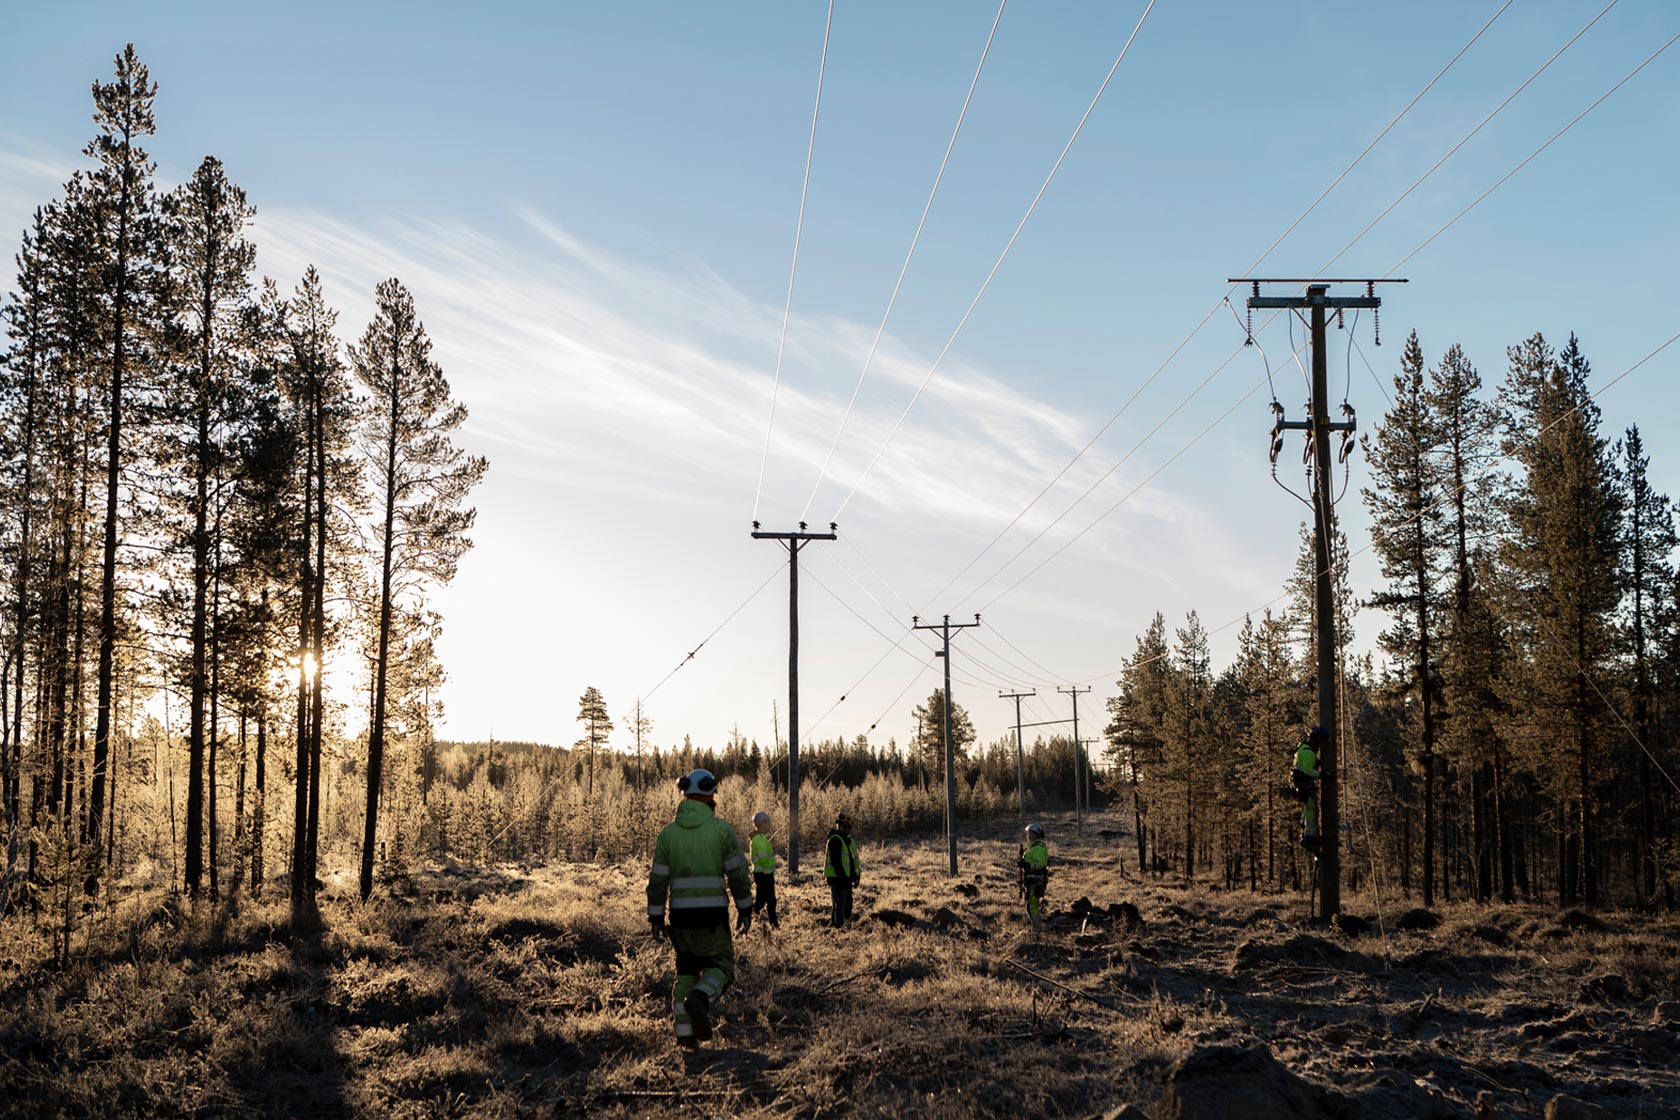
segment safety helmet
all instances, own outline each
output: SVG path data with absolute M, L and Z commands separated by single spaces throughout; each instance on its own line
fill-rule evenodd
M 1027 825 L 1024 830 L 1027 836 L 1035 840 L 1042 840 L 1045 835 L 1045 831 L 1041 825 L 1035 822 Z
M 696 769 L 679 778 L 677 784 L 680 791 L 685 795 L 709 797 L 714 796 L 717 785 L 717 778 L 710 771 L 703 769 Z
M 752 818 L 755 825 L 765 825 L 771 822 L 771 817 L 769 813 L 765 811 L 757 811 Z
M 1327 732 L 1323 726 L 1314 726 L 1307 737 L 1307 743 L 1316 749 L 1326 744 L 1328 740 Z
M 848 813 L 840 812 L 835 816 L 835 826 L 839 828 L 849 828 L 853 826 L 854 822 L 853 818 Z

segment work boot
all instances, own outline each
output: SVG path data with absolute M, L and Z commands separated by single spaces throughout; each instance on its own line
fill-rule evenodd
M 689 1036 L 679 1036 L 676 1041 L 681 1049 L 692 1051 L 698 1049 L 698 1041 L 695 1037 Z
M 684 1008 L 690 1018 L 694 1033 L 694 1042 L 709 1040 L 712 1036 L 712 1029 L 709 1017 L 709 998 L 705 992 L 695 989 L 684 999 Z

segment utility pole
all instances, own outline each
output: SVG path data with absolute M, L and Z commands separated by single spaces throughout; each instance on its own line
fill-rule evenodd
M 1094 744 L 1101 741 L 1093 738 L 1078 740 L 1078 745 L 1084 765 L 1083 793 L 1084 799 L 1085 813 L 1088 818 L 1091 814 L 1090 791 L 1090 770 L 1089 757 L 1083 748 L 1088 744 Z
M 942 625 L 919 624 L 919 616 L 913 616 L 913 629 L 941 631 L 944 646 L 934 654 L 944 659 L 944 704 L 943 721 L 946 791 L 946 809 L 949 867 L 948 874 L 953 877 L 958 873 L 955 832 L 955 807 L 954 744 L 953 739 L 950 656 L 950 631 L 980 626 L 980 615 L 976 614 L 972 623 L 952 624 L 949 615 L 944 615 Z
M 1024 766 L 1022 738 L 1021 699 L 1036 696 L 1036 690 L 1029 692 L 1020 692 L 1008 693 L 1000 691 L 999 698 L 1014 699 L 1017 714 L 1016 725 L 1019 817 L 1023 826 L 1025 822 L 1024 807 Z
M 1279 309 L 1295 315 L 1306 309 L 1312 349 L 1312 392 L 1305 421 L 1285 421 L 1282 406 L 1275 401 L 1270 455 L 1275 466 L 1284 430 L 1305 430 L 1308 434 L 1307 460 L 1312 464 L 1313 486 L 1318 723 L 1325 730 L 1326 742 L 1319 760 L 1321 777 L 1317 818 L 1322 844 L 1317 857 L 1319 895 L 1318 922 L 1326 925 L 1339 913 L 1340 849 L 1337 760 L 1336 627 L 1331 556 L 1334 532 L 1329 436 L 1332 429 L 1343 434 L 1338 461 L 1345 461 L 1352 449 L 1356 420 L 1350 405 L 1343 403 L 1344 422 L 1330 420 L 1327 382 L 1326 311 L 1336 311 L 1338 322 L 1346 309 L 1371 309 L 1375 326 L 1382 300 L 1373 293 L 1375 283 L 1405 283 L 1405 280 L 1289 279 L 1244 278 L 1227 281 L 1252 285 L 1247 309 Z M 1305 295 L 1261 296 L 1260 284 L 1305 285 Z M 1364 296 L 1329 296 L 1329 285 L 1345 283 L 1364 284 Z
M 799 795 L 800 775 L 798 764 L 798 554 L 809 540 L 837 540 L 837 526 L 831 522 L 828 533 L 807 533 L 807 522 L 801 521 L 797 532 L 762 532 L 758 521 L 753 521 L 752 536 L 754 540 L 770 539 L 782 543 L 789 553 L 790 567 L 789 695 L 790 704 L 788 748 L 789 767 L 788 810 L 788 868 L 790 877 L 798 874 L 799 838 Z
M 1073 702 L 1072 730 L 1075 749 L 1075 785 L 1076 833 L 1082 835 L 1083 818 L 1080 809 L 1080 790 L 1082 782 L 1082 748 L 1078 730 L 1078 698 L 1081 693 L 1088 693 L 1092 690 L 1091 686 L 1083 687 L 1074 686 L 1067 688 L 1057 687 L 1056 692 L 1070 695 Z

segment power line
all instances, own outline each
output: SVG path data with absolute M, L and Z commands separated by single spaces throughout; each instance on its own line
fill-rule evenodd
M 860 475 L 834 515 L 836 520 L 858 491 L 900 429 L 958 337 L 1038 205 L 1126 55 L 1157 0 L 1150 1 L 1092 100 L 1029 206 L 955 328 L 896 423 Z
M 952 578 L 935 598 L 939 598 L 1006 536 L 1088 452 L 1203 329 L 1222 303 L 1228 304 L 1230 292 L 1238 290 L 1234 285 L 1221 301 L 1215 303 L 1196 325 L 1074 456 L 992 540 L 962 569 Z M 1388 123 L 1288 227 L 1244 270 L 1252 274 L 1400 122 L 1503 14 L 1515 0 L 1507 0 Z
M 1366 235 L 1375 225 L 1386 217 L 1390 213 L 1407 197 L 1414 191 L 1449 159 L 1458 151 L 1496 116 L 1506 107 L 1525 89 L 1559 58 L 1566 51 L 1577 41 L 1612 8 L 1620 1 L 1618 0 L 1611 0 L 1611 2 L 1604 8 L 1591 20 L 1579 30 L 1562 46 L 1538 69 L 1532 74 L 1497 106 L 1493 111 L 1488 114 L 1472 129 L 1451 149 L 1431 166 L 1431 167 L 1375 218 L 1354 238 L 1350 241 L 1333 257 L 1317 270 L 1321 273 L 1333 266 L 1349 249 Z M 1676 40 L 1680 40 L 1680 36 L 1676 36 L 1675 38 L 1670 40 L 1661 47 L 1614 86 L 1574 119 L 1538 149 L 1514 168 L 1498 182 L 1481 196 L 1463 211 L 1415 249 L 1384 274 L 1385 278 L 1392 276 L 1393 272 L 1397 270 L 1413 257 L 1424 247 L 1436 238 L 1482 200 L 1496 188 L 1501 185 L 1534 158 L 1542 151 L 1567 131 L 1582 118 L 1589 113 L 1636 74 L 1662 53 L 1668 49 Z M 996 573 L 985 582 L 989 583 L 992 578 L 993 579 L 1011 564 L 1024 552 L 1040 539 L 1048 530 L 1048 526 L 1047 529 L 1043 531 L 1007 561 L 1004 565 L 1000 567 Z M 1035 572 L 1056 555 L 1063 551 L 1076 540 L 1096 524 L 1096 522 L 1094 522 L 1078 535 L 1068 541 L 1059 549 L 1044 561 L 1027 574 L 1029 576 Z M 1018 579 L 1015 584 L 1013 584 L 1004 592 L 987 603 L 983 610 L 989 611 L 1003 595 L 1001 594 L 1007 594 L 1023 581 Z M 1115 507 L 1112 507 L 1097 519 L 1099 522 L 1111 513 L 1118 506 L 1118 502 Z M 1064 512 L 1063 517 L 1080 503 L 1077 501 Z M 1483 25 L 1485 26 L 1477 33 L 1477 38 L 1485 30 L 1487 25 Z M 1458 55 L 1455 56 L 1454 63 L 1463 53 L 1462 48 Z M 1205 431 L 1194 438 L 1198 440 L 1206 433 L 1206 429 Z M 1296 360 L 1299 365 L 1299 351 L 1296 351 Z M 1504 9 L 1502 7 L 1499 12 L 1496 12 L 1495 17 L 1502 13 Z M 1150 479 L 1145 479 L 1145 484 L 1156 475 L 1151 474 Z M 1235 357 L 1234 353 L 1231 357 L 1227 359 L 1227 363 Z M 1435 80 L 1439 80 L 1440 74 L 1431 83 L 1432 86 Z M 1061 517 L 1057 517 L 1057 522 L 1061 521 Z M 1412 104 L 1415 104 L 1417 99 L 1415 97 Z M 1158 468 L 1155 474 L 1161 473 Z M 1084 495 L 1078 500 L 1083 501 Z M 1293 321 L 1291 320 L 1291 329 L 1293 325 Z M 1268 363 L 1268 376 L 1270 371 Z M 1468 43 L 1464 49 L 1468 49 Z M 1183 454 L 1182 450 L 1177 454 Z M 961 602 L 967 602 L 966 598 Z M 1440 73 L 1445 73 L 1445 69 Z M 1187 446 L 1184 450 L 1189 450 Z M 1110 473 L 1115 468 L 1111 468 Z M 1181 403 L 1180 408 L 1184 407 Z M 1163 464 L 1163 470 L 1166 464 Z M 985 586 L 984 583 L 979 586 Z M 1471 42 L 1475 41 L 1474 37 Z M 1135 488 L 1132 493 L 1136 492 Z M 1359 158 L 1363 158 L 1363 154 Z M 1132 453 L 1128 452 L 1128 456 Z M 1173 458 L 1177 458 L 1176 454 Z M 1116 468 L 1119 466 L 1117 462 Z M 1128 498 L 1132 495 L 1128 494 Z
M 774 421 L 776 403 L 788 329 L 800 245 L 814 148 L 814 141 L 819 118 L 834 4 L 834 0 L 830 0 L 825 28 L 816 94 L 805 165 L 788 285 L 773 381 L 770 410 L 753 507 L 753 519 L 757 520 Z
M 1580 38 L 1620 1 L 1611 0 L 1608 4 L 1561 47 L 1555 53 L 1461 139 L 1417 180 L 1404 191 L 1338 252 L 1320 271 L 1332 266 L 1419 187 L 1498 115 Z
M 1081 538 L 1192 448 L 1213 429 L 1256 393 L 1265 382 L 1259 381 L 1225 411 L 1203 429 L 1186 444 L 1083 529 L 982 607 L 982 613 L 988 612 L 997 602 L 1010 593 Z
M 1679 33 L 1665 43 L 1534 151 L 1514 168 L 1491 186 L 1415 249 L 1389 270 L 1389 274 L 1404 266 L 1414 256 L 1462 218 L 1569 130 L 1680 39 Z
M 642 702 L 650 698 L 676 673 L 692 661 L 705 645 L 728 625 L 746 606 L 760 595 L 781 571 L 779 562 L 761 583 L 721 622 L 695 646 L 650 690 L 639 695 Z
M 833 441 L 800 518 L 806 517 L 821 487 L 875 356 L 938 191 L 998 28 L 1007 0 L 1002 0 L 985 44 L 931 189 L 872 343 Z

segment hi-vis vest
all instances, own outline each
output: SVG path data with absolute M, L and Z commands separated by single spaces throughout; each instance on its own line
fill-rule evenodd
M 1028 875 L 1043 876 L 1047 869 L 1048 861 L 1048 855 L 1047 848 L 1043 840 L 1036 840 L 1026 849 L 1021 858 L 1025 870 Z
M 683 930 L 727 925 L 729 896 L 733 895 L 737 910 L 750 911 L 752 904 L 751 882 L 738 836 L 732 826 L 714 815 L 712 808 L 699 800 L 686 799 L 679 805 L 674 822 L 663 829 L 657 840 L 647 885 L 648 915 L 655 918 L 665 917 L 667 895 L 669 896 L 669 925 Z
M 778 867 L 770 836 L 760 833 L 754 833 L 750 836 L 751 868 L 755 874 L 773 874 Z
M 832 849 L 825 843 L 825 857 L 824 874 L 826 878 L 841 878 L 849 880 L 858 877 L 859 864 L 855 839 L 832 830 L 829 835 L 829 840 L 840 839 L 841 866 L 837 870 L 833 864 Z

